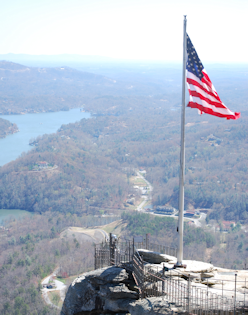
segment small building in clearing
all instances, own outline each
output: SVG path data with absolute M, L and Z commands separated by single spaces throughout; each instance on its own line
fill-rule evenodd
M 157 206 L 154 212 L 157 214 L 169 215 L 173 215 L 175 212 L 175 208 L 167 206 Z
M 47 168 L 49 164 L 50 163 L 48 163 L 45 161 L 41 161 L 37 163 L 39 168 L 42 169 L 43 168 Z

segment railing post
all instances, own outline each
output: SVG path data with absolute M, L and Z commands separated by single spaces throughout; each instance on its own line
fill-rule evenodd
M 222 300 L 223 298 L 223 279 L 222 281 Z
M 135 252 L 134 237 L 133 236 L 133 257 Z
M 112 265 L 112 233 L 110 233 L 109 236 L 109 253 L 110 265 Z
M 110 245 L 109 243 L 110 251 L 110 265 L 115 265 L 116 263 L 116 259 L 115 259 L 117 255 L 116 256 L 116 251 L 115 251 L 117 244 L 117 240 L 116 236 L 111 233 L 110 234 Z
M 178 293 L 177 300 L 177 304 L 179 304 L 180 296 L 179 298 L 180 294 L 179 289 L 180 291 L 179 286 L 179 275 L 178 273 L 178 277 L 177 280 L 178 278 L 177 285 L 177 289 Z
M 129 252 L 129 262 L 131 262 L 131 247 L 130 240 L 128 241 L 129 243 L 129 250 L 128 248 Z
M 207 280 L 207 293 L 206 300 L 207 306 L 206 309 L 208 313 L 209 305 L 208 301 L 209 303 L 208 298 L 208 277 Z
M 142 255 L 141 257 L 141 269 L 142 267 L 141 274 L 142 272 L 141 277 L 141 298 L 144 298 L 145 297 L 144 286 L 144 263 Z
M 96 245 L 95 243 L 95 248 L 94 261 L 94 265 L 95 271 L 97 269 L 96 264 L 97 257 L 96 250 Z
M 244 308 L 245 306 L 245 299 L 246 285 L 246 277 L 245 279 L 245 284 L 244 297 Z
M 189 274 L 188 281 L 188 295 L 187 293 L 188 297 L 188 304 L 187 309 L 188 315 L 190 312 L 190 276 Z
M 167 298 L 168 300 L 168 276 L 167 274 L 166 281 L 166 288 Z
M 234 315 L 236 315 L 236 288 L 237 278 L 237 274 L 235 274 L 235 285 L 234 300 Z
M 162 294 L 164 300 L 165 290 L 165 285 L 164 280 L 165 282 L 164 278 L 165 274 L 165 267 L 163 262 L 163 266 L 162 269 L 163 267 L 162 273 L 163 277 L 162 284 Z
M 149 235 L 147 232 L 146 237 L 146 249 L 149 250 Z

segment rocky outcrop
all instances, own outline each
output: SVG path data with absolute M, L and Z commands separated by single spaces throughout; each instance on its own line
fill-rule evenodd
M 171 264 L 175 264 L 177 260 L 176 261 L 176 257 L 164 254 L 158 253 L 160 252 L 155 252 L 144 249 L 138 249 L 139 254 L 141 255 L 146 262 L 149 262 L 158 264 L 163 262 L 167 262 Z
M 136 287 L 131 275 L 127 273 L 125 269 L 113 266 L 92 271 L 85 274 L 75 279 L 69 288 L 62 308 L 61 315 L 112 314 L 150 315 L 161 314 L 172 314 L 173 312 L 168 302 L 162 300 L 162 298 L 155 298 L 139 299 L 139 295 L 136 291 Z
M 171 290 L 177 287 L 183 285 L 185 293 L 190 284 L 196 290 L 201 289 L 208 294 L 219 294 L 221 289 L 223 296 L 232 302 L 235 291 L 236 301 L 243 303 L 245 290 L 247 290 L 246 281 L 248 274 L 248 270 L 232 270 L 216 267 L 209 263 L 189 260 L 183 260 L 183 268 L 174 268 L 175 257 L 145 250 L 139 250 L 140 255 L 150 261 L 144 263 L 144 271 L 145 275 L 142 288 L 145 295 L 153 295 L 155 290 L 162 287 L 162 279 L 164 279 L 167 290 L 163 297 L 139 298 L 138 289 L 131 274 L 126 271 L 131 269 L 132 265 L 126 264 L 126 270 L 116 266 L 100 269 L 86 273 L 83 276 L 76 278 L 69 288 L 61 313 L 61 315 L 94 315 L 106 314 L 146 315 L 178 314 L 186 311 L 182 303 L 169 303 Z M 163 292 L 160 289 L 158 296 Z M 237 277 L 244 281 L 237 280 Z M 177 286 L 173 285 L 177 282 Z
M 175 312 L 167 301 L 158 297 L 139 299 L 138 289 L 131 274 L 122 268 L 113 266 L 91 271 L 75 279 L 69 288 L 62 308 L 61 315 L 112 314 L 129 314 L 134 315 L 157 314 L 171 314 Z M 166 277 L 176 278 L 179 281 L 187 283 L 188 276 L 193 281 L 203 285 L 205 280 L 207 285 L 210 285 L 215 271 L 213 265 L 207 263 L 192 261 L 185 261 L 186 268 L 173 270 L 176 258 L 172 256 L 162 254 L 141 249 L 138 253 L 148 262 L 145 267 L 148 268 L 153 276 L 144 283 L 147 290 L 152 289 L 155 275 L 162 276 L 162 272 Z
M 120 310 L 127 310 L 126 302 L 132 301 L 138 298 L 138 293 L 128 289 L 129 276 L 126 270 L 118 267 L 106 267 L 108 268 L 99 269 L 89 272 L 75 279 L 69 288 L 62 308 L 61 315 L 88 314 L 85 312 L 100 311 L 112 311 L 116 312 Z M 120 305 L 124 303 L 124 306 Z
M 137 301 L 130 304 L 129 309 L 130 314 L 135 315 L 151 315 L 168 314 L 172 314 L 171 315 L 178 311 L 176 310 L 178 309 L 172 309 L 169 303 L 161 297 L 161 298 L 156 297 L 153 297 L 149 298 L 141 299 Z

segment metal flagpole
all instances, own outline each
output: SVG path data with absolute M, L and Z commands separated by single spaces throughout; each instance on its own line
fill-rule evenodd
M 179 191 L 179 213 L 178 224 L 179 240 L 178 245 L 177 262 L 176 266 L 182 266 L 183 256 L 183 234 L 184 200 L 184 188 L 185 166 L 185 95 L 186 73 L 186 57 L 187 59 L 186 50 L 186 28 L 187 20 L 185 14 L 184 19 L 184 25 L 183 48 L 183 62 L 182 85 L 182 99 L 181 122 L 181 140 L 180 163 L 180 168 Z

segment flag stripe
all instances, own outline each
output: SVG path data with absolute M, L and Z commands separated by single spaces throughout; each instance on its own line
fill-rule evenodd
M 202 81 L 206 83 L 204 84 L 207 84 L 212 91 L 213 89 L 216 94 L 217 94 L 217 93 L 214 88 L 212 83 L 206 72 L 206 70 L 205 72 L 203 68 L 202 74 L 203 72 L 204 77 L 203 75 Z
M 238 115 L 233 116 L 233 114 L 231 115 L 224 115 L 220 113 L 213 111 L 213 109 L 209 108 L 207 108 L 204 106 L 193 102 L 189 102 L 187 106 L 192 108 L 196 108 L 203 112 L 205 112 L 207 114 L 213 115 L 218 117 L 230 119 L 236 119 L 240 118 L 240 113 L 234 113 Z
M 204 75 L 201 82 L 194 74 L 187 71 L 187 83 L 190 96 L 190 101 L 187 107 L 197 108 L 201 111 L 213 115 L 220 117 L 225 117 L 228 119 L 237 119 L 238 117 L 223 104 L 213 86 L 212 84 L 212 89 L 203 82 L 206 72 L 203 72 Z
M 209 97 L 213 97 L 213 98 L 218 100 L 219 102 L 219 98 L 216 97 L 216 94 L 212 93 L 214 92 L 211 92 L 204 88 L 203 84 L 200 84 L 196 81 L 191 79 L 187 79 L 188 87 L 189 91 L 190 89 L 194 89 L 197 90 L 197 87 L 199 92 L 199 89 L 203 92 L 201 93 L 207 95 L 208 93 Z
M 197 105 L 205 107 L 206 109 L 210 109 L 214 112 L 218 113 L 222 115 L 234 115 L 234 113 L 229 110 L 230 109 L 217 107 L 215 106 L 210 104 L 204 100 L 198 97 L 190 96 L 190 103 L 193 103 Z
M 228 119 L 237 119 L 240 117 L 240 113 L 233 112 L 228 109 L 221 100 L 212 83 L 201 62 L 190 39 L 187 34 L 187 50 L 188 58 L 186 68 L 186 72 L 187 84 L 190 96 L 190 100 L 188 106 L 194 108 L 198 108 L 202 112 L 216 116 L 220 117 L 224 117 Z
M 221 101 L 213 85 L 211 83 L 211 87 L 206 77 L 207 77 L 207 75 L 205 71 L 203 71 L 204 76 L 203 76 L 202 80 L 198 80 L 200 79 L 192 73 L 191 73 L 187 71 L 187 81 L 190 80 L 191 80 L 190 83 L 191 81 L 193 85 L 197 85 L 203 89 L 205 90 L 205 92 L 209 93 L 209 94 L 214 96 L 214 97 L 218 98 L 219 101 Z
M 214 99 L 211 97 L 207 96 L 207 97 L 200 93 L 196 91 L 189 90 L 189 94 L 194 97 L 197 97 L 202 100 L 206 102 L 211 105 L 215 106 L 217 108 L 224 108 L 221 102 L 220 102 L 214 98 Z
M 211 91 L 211 87 L 209 85 L 207 81 L 206 83 L 202 81 L 194 74 L 187 70 L 187 72 L 186 70 L 187 79 L 191 79 L 195 81 L 199 84 L 203 86 L 206 90 Z

